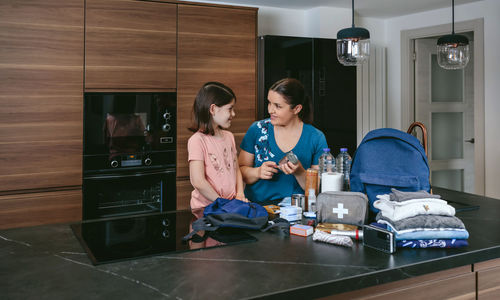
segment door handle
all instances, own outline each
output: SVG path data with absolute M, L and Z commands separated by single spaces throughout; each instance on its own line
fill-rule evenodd
M 475 139 L 473 138 L 465 140 L 464 139 L 465 142 L 474 144 L 475 143 Z

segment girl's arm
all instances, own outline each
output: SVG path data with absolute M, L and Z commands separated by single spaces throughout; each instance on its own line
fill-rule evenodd
M 211 201 L 215 201 L 219 196 L 216 191 L 212 188 L 211 184 L 206 180 L 204 162 L 199 160 L 193 160 L 189 162 L 190 177 L 190 181 L 193 187 L 197 189 L 200 193 L 202 195 L 207 199 Z
M 252 184 L 261 179 L 271 179 L 274 174 L 278 172 L 277 165 L 274 161 L 266 161 L 259 167 L 254 168 L 254 155 L 241 149 L 239 156 L 239 164 L 242 176 L 243 181 L 247 184 Z
M 244 193 L 244 189 L 242 177 L 242 174 L 239 167 L 236 164 L 236 174 L 237 178 L 236 187 L 236 194 L 235 198 L 239 200 L 246 201 L 248 201 L 245 196 Z

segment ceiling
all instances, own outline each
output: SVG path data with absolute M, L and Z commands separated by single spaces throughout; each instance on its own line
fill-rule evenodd
M 389 18 L 421 12 L 443 8 L 447 7 L 451 7 L 451 0 L 356 0 L 354 4 L 357 15 L 364 17 L 377 18 Z M 216 0 L 206 1 L 186 0 L 188 1 L 218 3 L 229 3 L 250 6 L 263 6 L 283 8 L 294 9 L 308 9 L 316 7 L 320 7 L 351 8 L 351 1 L 347 0 Z M 455 0 L 455 5 L 481 1 L 482 0 Z

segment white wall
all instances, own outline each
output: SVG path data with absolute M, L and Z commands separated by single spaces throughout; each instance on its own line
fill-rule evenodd
M 500 199 L 500 131 L 500 39 L 500 0 L 485 0 L 455 7 L 455 22 L 484 18 L 484 52 L 485 64 L 484 68 L 485 106 L 485 195 Z M 388 117 L 388 127 L 401 128 L 407 125 L 401 123 L 401 66 L 400 39 L 402 30 L 406 30 L 451 23 L 451 9 L 447 8 L 389 19 L 385 21 L 385 36 L 384 43 L 387 47 Z

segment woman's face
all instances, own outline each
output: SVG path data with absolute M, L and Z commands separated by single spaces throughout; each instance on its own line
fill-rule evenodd
M 235 102 L 234 99 L 229 103 L 227 104 L 220 107 L 219 107 L 214 104 L 213 103 L 210 109 L 210 110 L 213 120 L 215 126 L 218 126 L 224 129 L 228 129 L 231 125 L 231 121 L 234 116 L 235 116 L 234 107 Z
M 271 120 L 271 124 L 275 126 L 283 126 L 289 124 L 291 121 L 296 119 L 302 107 L 301 105 L 297 105 L 292 109 L 291 105 L 287 103 L 284 97 L 280 94 L 274 91 L 270 90 L 268 94 L 268 100 L 269 102 L 268 107 L 268 111 L 270 115 Z

